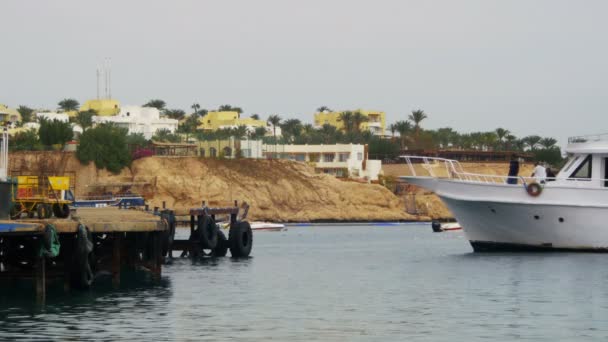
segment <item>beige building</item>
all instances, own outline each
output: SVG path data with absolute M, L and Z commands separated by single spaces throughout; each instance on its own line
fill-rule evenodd
M 333 145 L 263 145 L 263 154 L 265 158 L 275 158 L 286 159 L 303 162 L 311 163 L 317 171 L 334 175 L 338 177 L 347 177 L 371 180 L 377 180 L 378 176 L 381 172 L 381 160 L 368 160 L 367 145 L 355 144 L 337 144 Z

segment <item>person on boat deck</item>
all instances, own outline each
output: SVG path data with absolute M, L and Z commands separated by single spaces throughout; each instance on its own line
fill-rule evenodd
M 546 174 L 547 178 L 546 181 L 555 181 L 556 176 L 551 167 L 547 167 L 546 170 Z
M 518 183 L 518 179 L 517 177 L 519 173 L 519 160 L 517 155 L 513 154 L 510 161 L 509 166 L 509 170 L 507 182 L 509 184 L 516 184 Z
M 535 167 L 531 176 L 535 178 L 538 183 L 543 184 L 544 184 L 546 180 L 547 174 L 545 167 L 539 162 L 535 162 Z

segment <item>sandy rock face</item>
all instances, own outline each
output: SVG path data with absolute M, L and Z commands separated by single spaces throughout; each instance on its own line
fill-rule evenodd
M 341 181 L 332 176 L 315 173 L 311 167 L 302 163 L 280 160 L 257 160 L 249 159 L 227 160 L 204 159 L 193 157 L 149 157 L 134 161 L 130 169 L 125 169 L 117 176 L 102 170 L 98 170 L 91 164 L 82 166 L 71 153 L 53 152 L 11 153 L 11 170 L 18 168 L 22 174 L 26 171 L 34 175 L 42 169 L 55 170 L 56 174 L 73 173 L 76 180 L 76 196 L 83 195 L 91 191 L 90 184 L 130 182 L 145 182 L 151 185 L 148 200 L 151 206 L 160 206 L 165 200 L 167 207 L 179 210 L 200 206 L 203 200 L 212 205 L 230 205 L 235 201 L 250 203 L 249 220 L 289 221 L 340 220 L 408 220 L 416 218 L 405 213 L 402 200 L 380 185 L 365 184 Z

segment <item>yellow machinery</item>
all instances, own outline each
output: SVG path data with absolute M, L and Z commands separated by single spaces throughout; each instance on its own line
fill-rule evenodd
M 14 204 L 14 208 L 11 214 L 12 218 L 18 218 L 25 212 L 29 218 L 33 218 L 35 214 L 41 219 L 50 217 L 54 214 L 57 218 L 65 218 L 69 216 L 69 205 L 73 202 L 66 197 L 70 190 L 70 182 L 69 177 L 59 176 L 40 177 L 36 176 L 17 176 L 17 192 L 13 194 Z

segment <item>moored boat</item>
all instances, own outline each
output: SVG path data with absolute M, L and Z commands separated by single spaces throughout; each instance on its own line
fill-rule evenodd
M 570 138 L 566 150 L 570 158 L 555 178 L 543 180 L 526 177 L 517 177 L 517 184 L 507 184 L 508 176 L 486 175 L 465 172 L 458 161 L 440 158 L 404 156 L 412 175 L 400 177 L 405 181 L 432 191 L 439 196 L 461 225 L 473 249 L 478 252 L 493 251 L 583 251 L 608 252 L 608 228 L 605 224 L 608 220 L 608 134 Z M 429 173 L 423 176 L 417 174 L 416 169 Z

